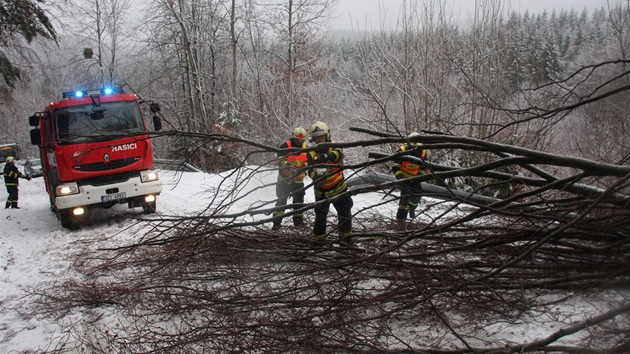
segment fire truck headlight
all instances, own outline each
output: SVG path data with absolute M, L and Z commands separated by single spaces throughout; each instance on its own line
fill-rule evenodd
M 141 179 L 143 183 L 146 182 L 154 181 L 159 179 L 158 174 L 156 171 L 148 170 L 141 172 Z
M 68 195 L 77 194 L 79 193 L 79 188 L 77 184 L 75 183 L 69 183 L 67 184 L 63 184 L 59 186 L 56 187 L 56 195 L 59 196 L 64 196 Z

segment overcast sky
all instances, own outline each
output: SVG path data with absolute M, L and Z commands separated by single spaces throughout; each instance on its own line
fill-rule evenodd
M 331 22 L 331 26 L 335 29 L 350 29 L 361 30 L 365 28 L 367 24 L 374 28 L 380 28 L 380 19 L 384 18 L 392 27 L 398 17 L 403 0 L 340 0 L 335 15 L 339 17 Z M 510 10 L 521 12 L 528 10 L 531 12 L 542 12 L 543 10 L 564 9 L 568 10 L 572 8 L 580 11 L 585 8 L 592 9 L 599 7 L 606 6 L 608 1 L 612 4 L 616 4 L 623 0 L 513 0 L 501 2 L 508 5 Z M 451 4 L 453 11 L 454 18 L 465 22 L 475 7 L 476 0 L 444 0 Z

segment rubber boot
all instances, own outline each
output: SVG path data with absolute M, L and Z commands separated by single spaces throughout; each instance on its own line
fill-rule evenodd
M 409 212 L 409 218 L 414 219 L 416 216 L 415 212 L 416 208 L 414 207 L 410 207 Z
M 10 208 L 11 204 L 10 202 L 6 202 L 5 206 L 5 210 L 6 209 Z
M 322 235 L 317 235 L 313 234 L 312 237 L 312 244 L 314 248 L 319 248 L 323 247 L 326 243 L 326 239 L 327 235 L 326 234 Z
M 17 202 L 13 202 L 12 204 L 12 208 L 15 209 L 21 209 L 18 207 L 18 203 Z
M 394 228 L 396 231 L 406 231 L 407 227 L 407 221 L 404 219 L 396 219 L 395 223 Z
M 343 246 L 351 246 L 352 244 L 352 232 L 349 232 L 345 233 L 340 233 L 339 236 L 339 243 Z
M 406 228 L 406 220 L 408 212 L 408 210 L 404 209 L 398 209 L 396 216 L 396 221 L 395 226 L 394 226 L 397 231 L 404 231 Z
M 283 216 L 284 213 L 282 212 L 274 212 L 273 214 L 274 218 L 273 219 L 273 223 L 272 230 L 279 230 L 281 227 Z

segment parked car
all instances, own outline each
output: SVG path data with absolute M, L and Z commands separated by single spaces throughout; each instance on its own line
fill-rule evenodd
M 31 159 L 27 159 L 24 164 L 24 170 L 26 174 L 32 177 L 35 177 L 42 176 L 42 167 L 41 160 L 38 158 L 33 158 Z

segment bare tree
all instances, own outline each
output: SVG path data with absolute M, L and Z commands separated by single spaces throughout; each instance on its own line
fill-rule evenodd
M 75 86 L 70 88 L 82 86 L 91 88 L 112 84 L 123 85 L 126 81 L 126 74 L 123 67 L 132 62 L 138 48 L 133 48 L 137 41 L 137 29 L 138 23 L 133 16 L 134 10 L 130 1 L 122 0 L 78 0 L 71 3 L 71 5 L 59 10 L 59 16 L 65 33 L 69 33 L 77 42 L 70 64 L 75 71 L 76 78 Z M 95 65 L 97 69 L 95 73 L 92 69 Z
M 307 88 L 298 92 L 298 74 L 301 78 L 301 84 L 306 88 L 314 81 L 326 79 L 319 74 L 319 79 L 316 65 L 323 54 L 315 39 L 320 32 L 337 0 L 289 0 L 271 2 L 267 8 L 268 20 L 274 36 L 280 40 L 281 50 L 286 54 L 273 53 L 280 65 L 277 74 L 277 83 L 281 84 L 281 91 L 277 92 L 279 101 L 281 105 L 274 109 L 283 109 L 278 114 L 279 121 L 289 130 L 305 111 L 304 107 L 310 105 Z

